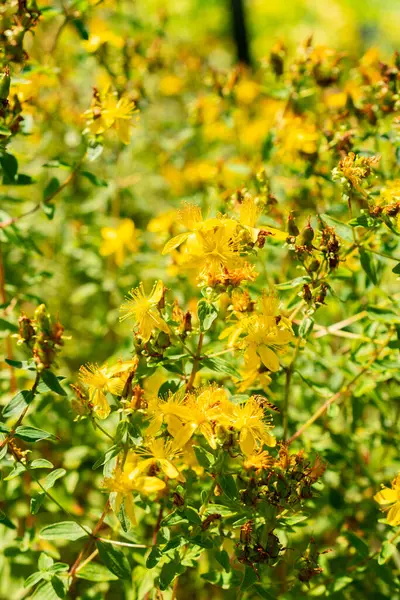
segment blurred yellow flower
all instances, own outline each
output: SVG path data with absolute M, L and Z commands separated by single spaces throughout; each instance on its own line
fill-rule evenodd
M 128 145 L 130 141 L 130 134 L 133 114 L 139 111 L 135 107 L 135 103 L 123 96 L 119 98 L 112 92 L 106 89 L 101 94 L 95 89 L 92 101 L 91 108 L 86 111 L 83 116 L 87 119 L 87 130 L 94 135 L 99 135 L 111 128 L 115 129 L 121 142 Z
M 387 512 L 387 520 L 390 525 L 395 526 L 400 525 L 400 474 L 391 482 L 391 489 L 383 486 L 380 492 L 378 492 L 373 499 L 381 505 L 387 505 L 382 509 Z
M 123 219 L 118 226 L 114 228 L 110 227 L 105 227 L 101 229 L 101 234 L 103 241 L 100 250 L 100 254 L 103 256 L 115 255 L 115 261 L 118 266 L 122 266 L 125 260 L 126 252 L 136 253 L 139 247 L 137 231 L 133 221 L 129 219 Z
M 82 40 L 82 45 L 87 52 L 93 53 L 97 51 L 101 45 L 106 43 L 116 48 L 121 49 L 124 45 L 124 39 L 115 33 L 107 22 L 101 19 L 93 19 L 89 25 L 89 40 Z
M 160 91 L 164 96 L 168 96 L 179 95 L 183 88 L 184 84 L 182 79 L 176 75 L 166 75 L 160 79 L 159 86 Z
M 114 471 L 112 476 L 104 479 L 102 487 L 111 493 L 110 498 L 112 507 L 116 515 L 120 510 L 122 502 L 124 502 L 124 508 L 127 515 L 134 525 L 137 522 L 134 510 L 134 503 L 132 495 L 133 491 L 148 495 L 162 491 L 165 487 L 165 482 L 154 476 L 148 476 L 138 475 L 136 469 L 138 461 L 138 456 L 130 450 L 122 467 L 120 464 Z

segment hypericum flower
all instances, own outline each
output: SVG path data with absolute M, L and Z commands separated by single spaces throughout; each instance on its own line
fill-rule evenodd
M 124 508 L 129 518 L 136 525 L 136 518 L 134 510 L 134 503 L 132 493 L 134 491 L 147 495 L 161 491 L 165 488 L 165 482 L 154 476 L 147 476 L 137 475 L 136 468 L 138 461 L 137 455 L 133 452 L 129 452 L 123 465 L 116 468 L 112 476 L 104 479 L 102 487 L 109 491 L 111 495 L 110 500 L 114 511 L 117 515 L 120 510 L 122 502 L 124 501 Z
M 270 468 L 274 463 L 274 458 L 270 455 L 268 451 L 259 451 L 255 453 L 247 456 L 243 462 L 244 469 L 253 469 L 257 472 L 266 469 Z
M 113 92 L 106 90 L 100 94 L 96 88 L 94 91 L 91 108 L 84 113 L 87 120 L 87 130 L 96 135 L 100 134 L 113 127 L 116 130 L 120 140 L 125 144 L 129 144 L 130 140 L 130 130 L 133 114 L 139 111 L 135 107 L 135 103 L 124 97 L 118 98 Z
M 230 346 L 237 345 L 245 350 L 245 368 L 251 370 L 258 369 L 261 363 L 271 371 L 278 371 L 280 366 L 277 354 L 285 351 L 284 346 L 288 345 L 293 339 L 290 321 L 278 313 L 279 301 L 274 294 L 263 293 L 259 303 L 259 312 L 240 318 L 238 323 L 229 327 L 222 332 L 220 339 L 228 337 Z M 240 339 L 243 334 L 244 338 Z
M 342 183 L 346 183 L 364 195 L 367 193 L 361 187 L 362 182 L 371 174 L 373 169 L 377 166 L 380 160 L 381 156 L 374 156 L 370 157 L 366 156 L 356 156 L 354 152 L 349 152 L 347 156 L 340 160 L 338 167 L 334 168 L 332 172 L 332 179 L 335 181 L 341 181 Z
M 181 453 L 172 440 L 165 440 L 161 438 L 152 438 L 146 442 L 143 448 L 136 450 L 137 454 L 146 458 L 138 461 L 137 465 L 132 474 L 133 478 L 141 475 L 145 471 L 147 472 L 156 466 L 160 468 L 168 478 L 173 479 L 179 478 L 180 474 L 178 470 L 172 461 Z
M 118 226 L 114 228 L 110 227 L 105 227 L 101 229 L 101 233 L 103 240 L 100 250 L 100 254 L 103 256 L 115 255 L 115 261 L 118 266 L 120 266 L 124 263 L 126 251 L 137 252 L 139 246 L 137 233 L 135 229 L 135 223 L 130 219 L 123 219 Z
M 161 279 L 154 286 L 149 296 L 145 295 L 143 284 L 141 282 L 139 287 L 131 290 L 128 295 L 126 303 L 120 307 L 121 316 L 119 321 L 123 321 L 130 318 L 134 318 L 138 330 L 138 334 L 142 339 L 144 343 L 148 342 L 154 330 L 160 330 L 169 333 L 169 329 L 159 311 L 158 306 L 163 297 L 165 289 Z
M 387 512 L 387 520 L 390 525 L 395 526 L 400 525 L 400 474 L 391 482 L 391 489 L 385 486 L 374 496 L 374 500 L 381 505 L 387 505 L 382 509 Z
M 286 159 L 292 159 L 299 155 L 312 155 L 316 153 L 318 148 L 317 144 L 319 135 L 316 126 L 300 117 L 288 115 L 283 122 L 283 126 L 278 132 L 278 140 L 279 154 Z
M 152 416 L 152 421 L 147 430 L 148 435 L 156 435 L 164 421 L 167 425 L 168 431 L 174 439 L 174 447 L 180 449 L 184 447 L 196 432 L 200 433 L 204 436 L 211 447 L 215 449 L 217 445 L 214 429 L 215 423 L 225 409 L 229 409 L 230 404 L 225 391 L 213 384 L 196 393 L 184 395 L 184 390 L 171 395 L 165 400 L 157 400 L 149 404 L 149 411 Z
M 106 398 L 105 394 L 110 393 L 115 395 L 119 395 L 123 392 L 124 380 L 111 374 L 106 364 L 100 368 L 97 364 L 88 364 L 80 367 L 80 372 L 79 376 L 81 381 L 88 387 L 89 393 L 89 404 L 93 405 L 93 410 L 98 417 L 102 419 L 106 419 L 111 410 Z
M 269 432 L 273 427 L 270 423 L 266 423 L 264 419 L 264 410 L 256 401 L 253 396 L 245 403 L 235 405 L 231 404 L 231 408 L 229 412 L 225 412 L 220 420 L 239 432 L 239 444 L 244 455 L 251 455 L 265 444 L 271 447 L 276 446 L 276 439 Z
M 175 443 L 178 448 L 183 448 L 195 433 L 201 433 L 206 439 L 211 448 L 216 449 L 217 443 L 214 428 L 215 424 L 218 420 L 224 410 L 229 410 L 230 404 L 225 391 L 221 388 L 212 385 L 206 387 L 198 394 L 190 394 L 186 400 L 187 415 L 181 420 L 183 426 L 174 428 L 174 431 L 169 431 L 174 438 Z

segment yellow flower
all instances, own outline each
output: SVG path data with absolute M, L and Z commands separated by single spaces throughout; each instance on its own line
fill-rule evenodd
M 230 404 L 225 391 L 221 388 L 214 386 L 208 386 L 198 395 L 194 394 L 190 394 L 186 401 L 187 414 L 183 420 L 183 427 L 175 427 L 173 431 L 169 431 L 174 438 L 175 443 L 178 448 L 184 447 L 195 433 L 201 433 L 206 439 L 211 448 L 216 449 L 217 445 L 214 429 L 215 422 L 219 419 L 224 409 L 229 409 Z
M 270 468 L 273 465 L 274 461 L 273 457 L 266 451 L 259 451 L 254 454 L 251 454 L 246 457 L 243 463 L 244 469 L 253 469 L 257 472 Z
M 89 364 L 80 367 L 80 380 L 89 388 L 89 403 L 93 405 L 93 410 L 99 418 L 103 419 L 107 418 L 111 410 L 106 398 L 105 394 L 110 393 L 116 395 L 121 395 L 124 385 L 124 381 L 119 377 L 114 376 L 107 366 L 100 367 L 95 364 Z
M 237 345 L 245 350 L 245 366 L 248 371 L 258 370 L 261 363 L 271 371 L 278 371 L 280 367 L 278 355 L 285 351 L 284 346 L 288 345 L 293 339 L 290 321 L 277 313 L 279 301 L 274 294 L 263 293 L 259 303 L 260 312 L 240 318 L 239 323 L 229 327 L 222 332 L 220 339 L 228 337 L 230 346 Z M 244 338 L 240 338 L 244 333 Z
M 236 85 L 235 90 L 235 94 L 238 101 L 244 104 L 252 104 L 259 94 L 260 92 L 260 87 L 258 83 L 254 81 L 248 80 L 242 80 Z
M 251 455 L 265 444 L 271 447 L 276 446 L 276 440 L 269 432 L 272 426 L 264 421 L 264 410 L 256 401 L 252 396 L 246 403 L 234 405 L 231 405 L 230 412 L 222 417 L 222 422 L 230 426 L 239 431 L 239 442 L 242 452 L 246 455 Z
M 169 333 L 169 329 L 159 312 L 158 305 L 162 299 L 164 294 L 164 284 L 159 280 L 153 287 L 152 291 L 149 296 L 145 295 L 143 284 L 141 282 L 138 288 L 132 289 L 127 298 L 127 302 L 120 307 L 121 314 L 120 321 L 131 318 L 135 320 L 138 330 L 138 334 L 142 339 L 144 343 L 148 342 L 154 330 L 160 330 Z
M 103 242 L 100 248 L 100 254 L 103 256 L 109 256 L 115 254 L 115 261 L 118 266 L 122 265 L 125 259 L 125 251 L 136 252 L 139 246 L 137 234 L 133 221 L 129 219 L 123 219 L 118 226 L 114 228 L 110 227 L 105 227 L 101 229 L 101 234 L 103 238 Z
M 149 457 L 139 461 L 136 467 L 132 473 L 132 477 L 136 477 L 146 471 L 150 470 L 155 466 L 160 467 L 161 469 L 168 478 L 173 479 L 179 478 L 180 474 L 178 470 L 172 461 L 175 458 L 180 454 L 180 450 L 176 446 L 171 440 L 163 440 L 162 438 L 152 439 L 148 440 L 143 449 L 137 451 L 138 454 Z
M 94 135 L 102 134 L 107 130 L 113 127 L 116 131 L 121 141 L 125 144 L 129 144 L 130 140 L 130 130 L 133 114 L 138 112 L 133 102 L 124 97 L 118 98 L 113 92 L 106 90 L 101 93 L 95 90 L 92 101 L 91 108 L 83 114 L 87 121 L 87 129 Z
M 307 122 L 300 117 L 287 117 L 284 122 L 283 127 L 278 133 L 278 143 L 280 147 L 280 155 L 289 159 L 295 158 L 299 153 L 307 155 L 311 155 L 317 153 L 317 144 L 319 136 L 318 131 L 314 124 Z
M 90 33 L 88 40 L 83 40 L 82 44 L 86 51 L 92 53 L 97 51 L 100 46 L 106 43 L 119 49 L 123 47 L 124 43 L 124 39 L 113 32 L 113 30 L 107 22 L 100 19 L 96 19 L 91 22 L 89 27 Z
M 133 524 L 136 524 L 136 518 L 134 510 L 134 503 L 132 495 L 133 491 L 147 495 L 161 491 L 165 488 L 166 484 L 159 478 L 152 476 L 137 476 L 136 466 L 137 468 L 138 458 L 133 451 L 129 451 L 123 467 L 120 464 L 114 471 L 112 477 L 105 478 L 103 482 L 103 487 L 110 492 L 110 496 L 111 504 L 115 513 L 118 514 L 123 501 L 126 513 Z
M 184 395 L 184 390 L 169 396 L 167 400 L 157 400 L 149 404 L 149 411 L 152 415 L 152 420 L 147 431 L 148 435 L 155 435 L 165 420 L 169 432 L 174 439 L 174 447 L 178 449 L 184 448 L 195 433 L 199 433 L 203 435 L 211 447 L 215 449 L 217 445 L 214 429 L 215 424 L 221 416 L 224 410 L 229 410 L 230 404 L 225 391 L 213 385 L 205 388 L 197 394 Z
M 387 520 L 390 525 L 395 526 L 400 525 L 400 473 L 391 483 L 392 487 L 391 489 L 384 486 L 382 487 L 381 491 L 374 496 L 374 500 L 381 505 L 388 505 L 382 510 L 387 511 Z
M 178 95 L 182 91 L 183 85 L 182 79 L 175 75 L 167 75 L 162 77 L 159 84 L 159 88 L 162 95 L 169 96 Z

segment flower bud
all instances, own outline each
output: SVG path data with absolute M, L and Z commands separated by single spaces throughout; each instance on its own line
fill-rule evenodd
M 10 88 L 10 72 L 8 67 L 6 67 L 3 72 L 0 76 L 0 100 L 7 100 L 9 94 Z
M 293 214 L 293 211 L 291 211 L 288 217 L 288 221 L 287 225 L 290 236 L 295 237 L 299 235 L 299 230 L 295 222 Z

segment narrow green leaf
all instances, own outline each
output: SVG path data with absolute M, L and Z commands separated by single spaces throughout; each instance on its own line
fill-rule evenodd
M 45 369 L 42 373 L 42 378 L 44 382 L 48 387 L 52 391 L 59 395 L 65 396 L 67 395 L 66 391 L 62 388 L 60 384 L 59 379 L 56 375 L 49 370 Z
M 74 541 L 82 538 L 88 536 L 83 530 L 76 522 L 72 521 L 65 521 L 46 526 L 42 528 L 39 534 L 40 538 L 49 540 L 53 540 L 57 539 Z
M 131 579 L 131 568 L 128 560 L 122 550 L 110 544 L 98 541 L 97 544 L 97 548 L 101 559 L 107 568 L 120 579 Z
M 50 433 L 40 429 L 34 427 L 26 426 L 18 426 L 15 432 L 15 436 L 27 442 L 37 442 L 46 439 L 50 439 L 54 440 L 56 439 L 54 435 Z

